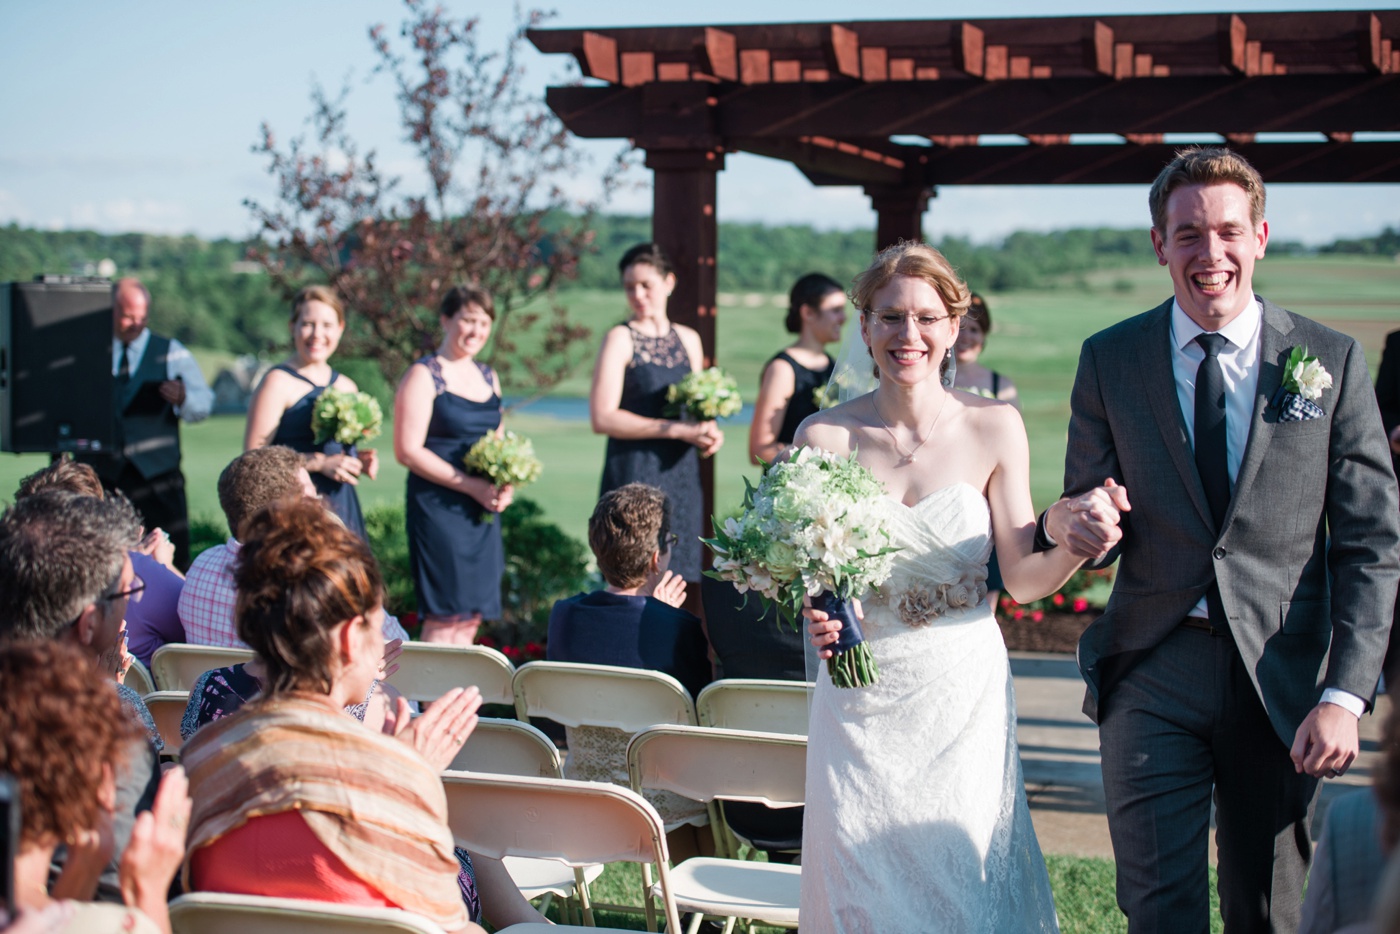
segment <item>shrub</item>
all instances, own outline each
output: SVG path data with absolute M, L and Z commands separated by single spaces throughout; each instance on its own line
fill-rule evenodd
M 529 498 L 517 498 L 500 517 L 505 551 L 505 572 L 502 579 L 503 620 L 488 625 L 489 635 L 501 645 L 524 646 L 530 643 L 544 644 L 547 635 L 549 614 L 555 601 L 578 593 L 586 585 L 588 570 L 588 551 L 583 544 L 565 533 L 558 525 L 545 519 L 541 507 Z
M 416 615 L 416 598 L 409 562 L 404 505 L 398 504 L 380 504 L 370 508 L 364 515 L 366 529 L 372 550 L 380 565 L 386 588 L 385 607 L 388 612 L 398 617 L 408 627 Z
M 222 517 L 216 518 L 206 515 L 190 516 L 189 523 L 191 561 L 209 548 L 225 543 L 229 535 L 226 524 Z
M 1100 570 L 1079 570 L 1055 593 L 1042 599 L 1023 604 L 1017 603 L 1010 595 L 1003 594 L 997 607 L 999 614 L 1018 620 L 1027 615 L 1037 622 L 1044 618 L 1045 613 L 1056 612 L 1084 613 L 1101 608 L 1105 589 L 1111 584 L 1115 569 L 1111 566 Z

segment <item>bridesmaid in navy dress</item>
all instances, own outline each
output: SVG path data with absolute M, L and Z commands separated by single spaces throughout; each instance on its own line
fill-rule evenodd
M 328 360 L 335 353 L 345 328 L 344 307 L 338 295 L 327 286 L 311 286 L 301 289 L 293 299 L 290 329 L 293 342 L 293 355 L 266 373 L 256 390 L 250 404 L 244 442 L 245 451 L 270 444 L 284 445 L 303 454 L 308 472 L 322 500 L 360 537 L 367 540 L 362 512 L 355 487 L 361 477 L 375 478 L 378 466 L 375 450 L 344 446 L 334 441 L 316 444 L 311 426 L 313 405 L 327 387 L 353 392 L 358 388 L 350 378 L 333 370 Z
M 826 345 L 839 341 L 846 318 L 846 295 L 839 282 L 820 273 L 810 273 L 797 280 L 790 293 L 790 303 L 785 325 L 787 331 L 798 336 L 797 341 L 771 358 L 765 366 L 750 428 L 749 447 L 751 460 L 754 464 L 770 462 L 792 442 L 798 427 L 804 419 L 819 410 L 813 394 L 829 381 L 835 363 L 826 351 Z
M 512 487 L 494 487 L 486 479 L 466 474 L 461 462 L 473 444 L 489 432 L 501 433 L 500 381 L 491 369 L 475 359 L 487 342 L 494 319 L 494 304 L 488 292 L 460 285 L 446 293 L 439 310 L 444 337 L 438 350 L 413 364 L 400 382 L 395 401 L 394 443 L 396 459 L 408 468 L 406 521 L 411 565 L 423 627 L 422 641 L 471 644 L 483 619 L 501 618 L 500 584 L 505 562 L 499 521 L 487 521 L 511 504 Z
M 600 495 L 631 482 L 647 483 L 665 492 L 672 506 L 672 527 L 679 537 L 670 566 L 683 580 L 696 584 L 701 576 L 702 499 L 698 456 L 712 456 L 723 444 L 723 435 L 714 421 L 692 422 L 667 418 L 665 397 L 668 387 L 702 367 L 703 352 L 697 331 L 671 322 L 667 316 L 667 301 L 677 282 L 669 260 L 655 243 L 646 243 L 628 249 L 619 264 L 624 291 L 631 310 L 631 319 L 608 330 L 597 358 L 590 396 L 592 431 L 608 436 Z

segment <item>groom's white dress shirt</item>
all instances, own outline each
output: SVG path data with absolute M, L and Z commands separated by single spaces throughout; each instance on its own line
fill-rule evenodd
M 1260 328 L 1262 320 L 1262 308 L 1256 296 L 1239 315 L 1218 331 L 1229 343 L 1218 353 L 1226 391 L 1227 465 L 1232 492 L 1248 441 L 1258 381 Z M 1198 369 L 1206 354 L 1195 338 L 1206 331 L 1185 313 L 1179 302 L 1174 300 L 1171 319 L 1172 365 L 1177 397 L 1184 419 L 1189 440 L 1194 450 L 1195 385 Z M 1336 704 L 1360 717 L 1366 711 L 1366 703 L 1360 698 L 1336 687 L 1323 690 L 1321 701 Z M 1208 619 L 1207 600 L 1203 597 L 1188 615 Z

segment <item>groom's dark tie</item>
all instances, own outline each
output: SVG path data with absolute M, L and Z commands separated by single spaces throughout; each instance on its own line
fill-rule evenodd
M 1231 497 L 1227 457 L 1227 433 L 1224 376 L 1218 356 L 1228 341 L 1224 336 L 1214 332 L 1203 332 L 1195 338 L 1205 351 L 1206 356 L 1198 367 L 1195 389 L 1194 437 L 1195 443 L 1195 459 L 1217 532 L 1221 530 Z M 1211 624 L 1223 630 L 1227 625 L 1218 586 L 1213 582 L 1206 595 Z

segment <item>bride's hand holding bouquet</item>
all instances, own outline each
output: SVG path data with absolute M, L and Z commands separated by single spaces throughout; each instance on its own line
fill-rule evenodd
M 800 446 L 788 460 L 769 464 L 757 487 L 747 486 L 742 515 L 716 523 L 715 537 L 705 541 L 715 554 L 715 566 L 708 576 L 733 583 L 740 593 L 755 591 L 766 604 L 777 606 L 781 621 L 795 626 L 807 597 L 814 607 L 844 620 L 840 639 L 832 645 L 827 667 L 835 687 L 866 687 L 879 679 L 875 661 L 863 639 L 853 605 L 855 598 L 887 580 L 895 551 L 885 517 L 878 507 L 885 488 L 854 456 L 842 457 L 816 448 Z

